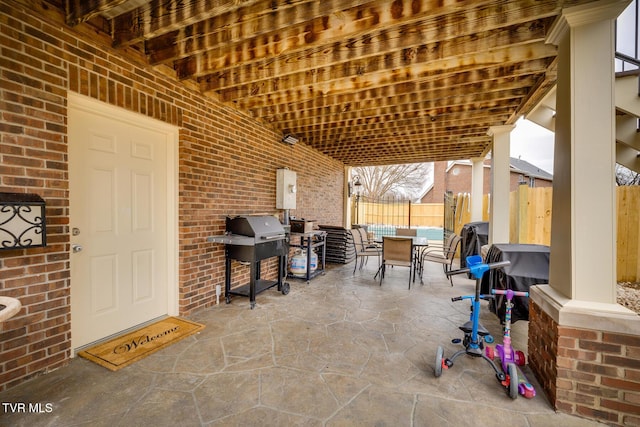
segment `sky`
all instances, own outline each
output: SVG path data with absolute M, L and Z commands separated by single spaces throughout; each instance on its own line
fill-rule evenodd
M 516 128 L 511 133 L 510 156 L 524 160 L 543 170 L 553 174 L 554 133 L 530 121 L 520 118 L 516 124 Z

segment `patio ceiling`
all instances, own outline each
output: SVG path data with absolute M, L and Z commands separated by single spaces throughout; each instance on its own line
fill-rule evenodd
M 98 27 L 109 28 L 114 47 L 142 51 L 151 65 L 172 67 L 179 79 L 192 81 L 200 91 L 246 112 L 279 132 L 293 134 L 304 143 L 351 166 L 421 162 L 475 157 L 486 154 L 491 139 L 486 135 L 490 126 L 515 123 L 519 116 L 528 112 L 555 83 L 556 48 L 543 42 L 560 8 L 585 3 L 591 0 L 274 0 L 66 0 L 65 14 L 69 25 L 101 21 Z

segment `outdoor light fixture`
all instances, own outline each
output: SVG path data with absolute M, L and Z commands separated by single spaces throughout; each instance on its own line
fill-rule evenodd
M 299 139 L 294 136 L 290 134 L 285 134 L 282 139 L 282 142 L 292 145 L 296 144 L 299 140 Z
M 41 197 L 35 194 L 13 193 L 0 193 L 0 249 L 21 249 L 46 246 L 45 202 Z
M 358 175 L 353 178 L 353 184 L 355 195 L 355 219 L 354 224 L 359 224 L 359 218 L 360 220 L 359 211 L 359 204 L 363 186 Z
M 354 178 L 354 182 L 353 186 L 356 188 L 354 190 L 357 196 L 358 196 L 361 194 L 363 185 L 360 181 L 360 177 L 359 176 L 355 176 Z

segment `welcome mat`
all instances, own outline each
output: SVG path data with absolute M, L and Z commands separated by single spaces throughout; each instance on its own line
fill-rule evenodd
M 174 317 L 169 317 L 159 321 L 92 347 L 78 353 L 79 356 L 83 357 L 111 370 L 116 371 L 133 363 L 159 350 L 177 342 L 203 329 L 205 325 Z

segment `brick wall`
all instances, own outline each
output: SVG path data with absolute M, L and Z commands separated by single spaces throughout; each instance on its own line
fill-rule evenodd
M 20 11 L 11 12 L 9 5 L 4 2 L 0 5 L 0 43 L 2 47 L 0 102 L 0 191 L 37 193 L 46 201 L 47 235 L 47 247 L 23 251 L 0 251 L 0 294 L 20 299 L 23 307 L 19 315 L 0 325 L 0 385 L 11 385 L 40 371 L 55 368 L 66 362 L 70 356 L 68 197 L 68 188 L 66 136 L 66 66 L 60 46 L 66 43 L 54 36 L 58 31 L 48 32 L 49 28 L 31 14 Z
M 521 178 L 521 174 L 514 172 L 510 172 L 510 187 L 511 191 L 516 191 L 520 183 L 522 178 L 528 187 L 529 184 L 529 177 Z M 535 178 L 533 187 L 538 188 L 542 187 L 547 188 L 553 186 L 553 182 L 543 179 Z
M 471 164 L 456 164 L 447 171 L 445 181 L 446 190 L 450 191 L 454 194 L 463 193 L 471 193 L 472 177 L 472 168 Z M 490 192 L 491 184 L 490 180 L 491 178 L 491 169 L 489 168 L 483 167 L 483 194 L 486 194 Z
M 604 332 L 600 331 L 559 326 L 531 300 L 530 303 L 529 336 L 529 364 L 543 386 L 545 392 L 556 409 L 563 412 L 600 421 L 612 425 L 640 425 L 640 336 Z
M 529 299 L 529 317 L 528 340 L 528 363 L 542 387 L 545 395 L 553 405 L 556 400 L 556 387 L 557 375 L 556 360 L 558 349 L 558 334 L 556 322 L 547 314 L 531 299 Z
M 448 161 L 440 161 L 434 162 L 433 171 L 434 181 L 431 190 L 419 201 L 422 203 L 443 203 L 444 198 L 444 194 L 446 191 L 444 179 L 446 168 Z
M 460 165 L 456 164 L 447 170 L 445 176 L 445 187 L 446 191 L 451 191 L 454 195 L 460 193 L 467 193 L 471 192 L 472 169 L 470 165 Z
M 69 205 L 66 122 L 67 90 L 73 91 L 125 109 L 179 126 L 179 311 L 184 315 L 215 304 L 215 285 L 224 281 L 224 255 L 221 245 L 208 244 L 205 237 L 224 230 L 224 216 L 242 213 L 277 213 L 275 206 L 276 169 L 286 166 L 298 173 L 298 207 L 291 215 L 315 219 L 326 224 L 341 225 L 343 220 L 343 165 L 300 143 L 292 147 L 279 142 L 279 135 L 257 120 L 199 94 L 186 84 L 181 84 L 166 70 L 147 67 L 136 51 L 112 49 L 108 40 L 85 25 L 70 29 L 64 24 L 62 15 L 54 10 L 39 9 L 40 2 L 27 9 L 10 0 L 0 3 L 0 45 L 3 57 L 0 63 L 0 192 L 38 193 L 46 200 L 47 248 L 0 251 L 0 294 L 19 298 L 23 306 L 20 314 L 4 323 L 0 332 L 0 391 L 32 376 L 65 364 L 71 356 L 70 339 L 70 300 L 73 296 L 70 273 Z M 273 265 L 266 265 L 265 276 L 276 275 Z M 237 271 L 246 276 L 248 268 L 234 264 Z

